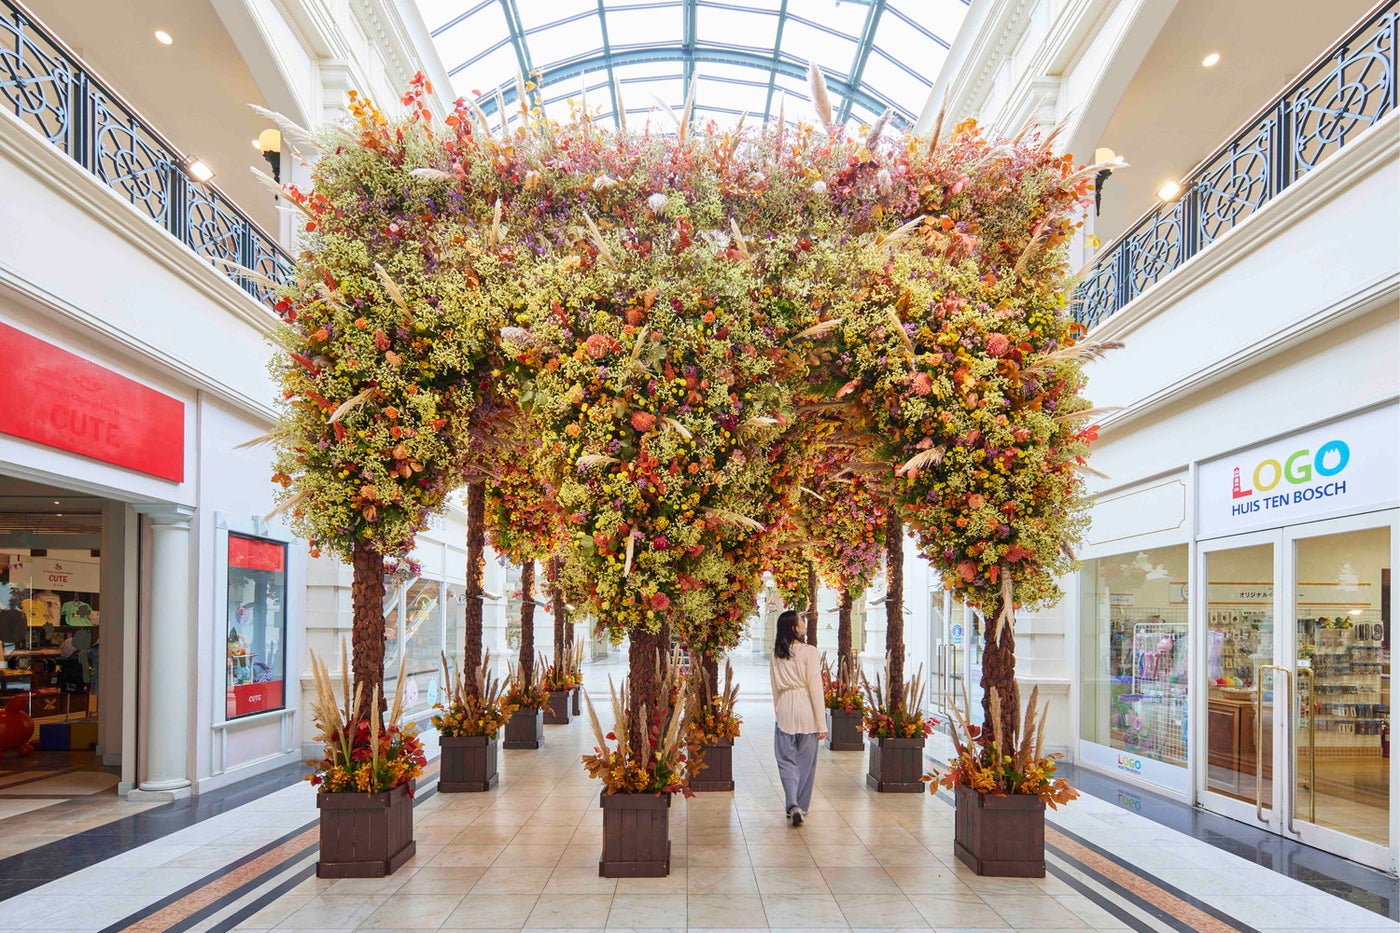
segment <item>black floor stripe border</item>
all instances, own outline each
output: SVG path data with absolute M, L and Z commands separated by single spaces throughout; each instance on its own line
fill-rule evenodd
M 287 842 L 317 825 L 320 817 L 218 869 L 164 898 L 133 913 L 104 929 L 99 933 L 117 933 L 194 893 L 231 871 L 253 860 Z M 225 908 L 285 870 L 289 863 L 305 856 L 307 852 L 317 850 L 318 844 L 314 843 L 305 849 L 288 857 L 222 897 L 189 915 L 168 928 L 168 933 L 185 929 Z M 415 794 L 414 807 L 433 796 L 438 792 L 435 782 L 430 789 Z M 255 911 L 244 914 L 240 911 L 235 917 L 240 922 Z
M 1087 840 L 1075 833 L 1061 826 L 1055 825 L 1052 829 L 1109 861 L 1147 881 L 1167 893 L 1243 933 L 1261 933 L 1257 929 L 1242 923 L 1229 915 L 1194 896 L 1138 867 L 1132 865 L 1120 857 Z M 1047 842 L 1048 849 L 1054 847 Z M 1072 859 L 1077 864 L 1083 864 Z
M 1054 876 L 1082 895 L 1094 902 L 1111 914 L 1141 933 L 1158 933 L 1155 930 L 1125 908 L 1107 899 L 1101 902 L 1099 893 L 1069 872 L 1047 860 L 1047 873 Z M 1138 899 L 1131 897 L 1129 892 L 1120 890 L 1119 895 L 1130 901 L 1156 919 L 1186 933 L 1192 933 L 1189 927 L 1176 921 L 1171 916 L 1162 916 L 1160 909 L 1153 906 L 1137 903 Z M 1047 851 L 1052 851 L 1058 856 L 1076 865 L 1078 870 L 1090 875 L 1098 875 L 1047 843 Z

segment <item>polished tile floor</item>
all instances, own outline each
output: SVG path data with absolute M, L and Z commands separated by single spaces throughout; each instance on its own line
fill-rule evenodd
M 502 752 L 501 785 L 488 794 L 437 794 L 432 776 L 421 785 L 415 815 L 418 855 L 390 879 L 333 881 L 314 878 L 316 812 L 311 787 L 302 784 L 251 797 L 195 823 L 0 902 L 0 931 L 322 930 L 544 930 L 800 929 L 1041 931 L 1066 929 L 1400 931 L 1400 924 L 1089 795 L 1051 817 L 1047 835 L 1050 876 L 1034 880 L 978 878 L 952 855 L 952 806 L 942 795 L 876 795 L 864 786 L 864 754 L 821 752 L 813 813 L 800 829 L 786 824 L 771 751 L 770 700 L 756 695 L 743 703 L 744 737 L 735 745 L 736 792 L 676 801 L 672 811 L 673 871 L 668 879 L 599 879 L 600 819 L 596 786 L 577 763 L 592 743 L 586 721 L 548 728 L 543 750 Z M 605 695 L 604 665 L 589 676 L 595 699 Z

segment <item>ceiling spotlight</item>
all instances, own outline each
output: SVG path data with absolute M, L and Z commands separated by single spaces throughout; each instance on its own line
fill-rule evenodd
M 172 45 L 174 40 L 170 33 L 162 29 L 159 29 L 154 32 L 154 37 L 160 44 L 168 46 Z
M 215 175 L 214 171 L 205 163 L 201 160 L 196 158 L 192 158 L 185 163 L 185 167 L 190 176 L 198 183 L 208 183 Z
M 1221 55 L 1215 51 L 1205 56 L 1201 63 L 1203 67 L 1210 68 L 1219 63 L 1221 59 Z
M 58 505 L 62 504 L 60 500 L 53 500 L 53 505 Z
M 1158 198 L 1165 202 L 1170 202 L 1175 200 L 1182 194 L 1182 189 L 1179 183 L 1174 180 L 1169 180 L 1160 187 L 1156 193 Z

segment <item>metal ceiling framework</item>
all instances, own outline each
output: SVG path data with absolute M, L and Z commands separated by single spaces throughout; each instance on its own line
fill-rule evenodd
M 598 93 L 608 103 L 599 119 L 614 119 L 625 98 L 627 114 L 644 116 L 654 109 L 652 95 L 626 92 L 664 86 L 669 92 L 662 104 L 676 111 L 696 91 L 695 113 L 734 116 L 749 112 L 771 118 L 779 93 L 806 101 L 809 61 L 820 67 L 834 101 L 837 122 L 871 123 L 888 109 L 897 125 L 912 126 L 926 99 L 969 0 L 602 0 L 568 3 L 551 0 L 477 0 L 460 10 L 461 0 L 417 0 L 460 95 L 476 97 L 483 111 L 492 115 L 503 105 L 510 119 L 518 118 L 517 70 L 530 81 L 529 102 L 549 112 L 571 99 Z M 705 19 L 711 16 L 725 34 L 707 33 Z M 651 33 L 641 37 L 635 25 L 645 18 Z M 620 42 L 618 30 L 626 24 L 631 35 Z M 749 44 L 772 34 L 773 44 Z M 849 54 L 849 62 L 823 60 Z M 872 64 L 878 65 L 880 78 L 869 75 Z M 790 121 L 805 116 L 787 111 Z M 485 82 L 467 89 L 466 81 Z

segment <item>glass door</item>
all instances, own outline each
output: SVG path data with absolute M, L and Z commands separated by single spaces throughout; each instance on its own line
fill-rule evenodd
M 1199 802 L 1206 808 L 1374 867 L 1392 871 L 1397 863 L 1397 813 L 1390 800 L 1399 770 L 1390 754 L 1390 712 L 1396 699 L 1391 667 L 1392 618 L 1396 604 L 1390 577 L 1397 558 L 1397 513 L 1389 512 L 1321 522 L 1200 544 L 1202 590 L 1192 600 L 1200 625 L 1196 671 L 1207 686 L 1207 697 L 1195 701 L 1193 715 L 1203 733 L 1206 760 L 1195 762 Z
M 1389 729 L 1392 692 L 1390 649 L 1392 610 L 1390 576 L 1396 549 L 1395 517 L 1373 515 L 1307 525 L 1288 530 L 1286 545 L 1291 554 L 1290 645 L 1297 715 L 1293 717 L 1293 756 L 1288 760 L 1290 788 L 1286 832 L 1307 843 L 1380 868 L 1389 868 L 1393 837 L 1391 805 L 1392 763 L 1389 754 Z
M 1203 543 L 1200 549 L 1201 571 L 1196 579 L 1204 581 L 1194 600 L 1198 619 L 1205 619 L 1205 626 L 1197 626 L 1196 677 L 1207 689 L 1192 691 L 1195 717 L 1203 723 L 1205 758 L 1196 762 L 1201 803 L 1207 808 L 1239 820 L 1263 824 L 1275 829 L 1279 805 L 1273 751 L 1279 740 L 1280 700 L 1290 689 L 1291 673 L 1278 662 L 1275 629 L 1279 552 L 1275 531 Z M 1151 664 L 1151 657 L 1134 663 Z
M 980 699 L 980 666 L 974 671 L 972 665 L 974 657 L 980 661 L 980 642 L 975 626 L 976 618 L 973 612 L 945 591 L 930 591 L 930 615 L 932 626 L 929 690 L 930 713 L 940 720 L 940 728 L 946 733 L 952 726 L 954 709 L 963 711 L 974 724 L 981 724 Z

